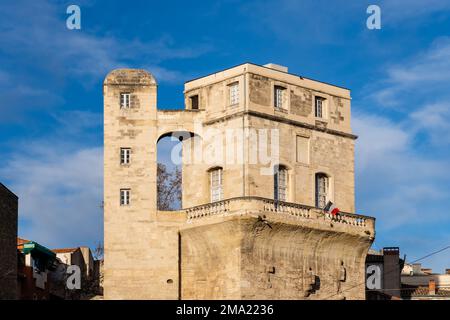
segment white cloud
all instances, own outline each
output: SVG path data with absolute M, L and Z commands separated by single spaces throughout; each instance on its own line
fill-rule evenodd
M 0 60 L 3 69 L 0 73 L 0 93 L 3 102 L 1 106 L 2 115 L 0 121 L 10 121 L 20 117 L 31 109 L 47 111 L 57 105 L 65 102 L 61 94 L 64 90 L 66 81 L 74 80 L 88 88 L 98 84 L 112 69 L 123 67 L 143 68 L 142 60 L 156 73 L 158 82 L 183 83 L 190 75 L 171 70 L 163 66 L 164 62 L 170 60 L 195 58 L 213 50 L 210 43 L 193 41 L 186 47 L 178 45 L 170 35 L 162 33 L 158 38 L 148 41 L 144 41 L 138 38 L 124 39 L 115 35 L 111 31 L 102 34 L 95 25 L 82 23 L 82 30 L 67 30 L 65 22 L 65 5 L 44 0 L 40 1 L 19 1 L 0 2 L 0 29 L 3 30 L 0 40 Z
M 398 111 L 409 112 L 421 106 L 417 104 L 423 99 L 432 100 L 441 100 L 450 101 L 450 93 L 448 90 L 448 84 L 450 81 L 450 37 L 444 37 L 437 40 L 425 51 L 401 62 L 386 67 L 386 78 L 376 83 L 369 86 L 372 96 L 379 105 L 383 107 L 390 107 L 394 108 Z M 414 96 L 416 100 L 412 103 L 404 103 L 409 100 L 409 96 Z
M 429 142 L 438 147 L 445 147 L 450 145 L 450 100 L 439 103 L 434 103 L 427 105 L 420 109 L 410 114 L 411 129 L 419 134 L 423 134 L 429 137 Z
M 10 141 L 14 146 L 13 151 L 3 156 L 3 161 L 0 165 L 0 181 L 6 182 L 13 192 L 19 196 L 19 235 L 36 241 L 51 247 L 86 245 L 92 245 L 103 239 L 103 218 L 100 206 L 103 199 L 103 147 L 96 145 L 90 145 L 92 130 L 98 137 L 98 131 L 102 124 L 102 115 L 92 112 L 74 110 L 55 114 L 56 126 L 50 133 L 30 139 Z
M 154 75 L 158 82 L 163 81 L 161 82 L 172 83 L 180 83 L 181 80 L 187 80 L 193 78 L 193 74 L 187 74 L 177 71 L 168 69 L 160 66 L 154 65 L 144 66 L 143 68 L 149 71 Z
M 416 21 L 411 21 L 411 20 L 423 18 L 433 14 L 447 12 L 450 10 L 450 2 L 446 0 L 428 0 L 425 2 L 422 0 L 384 0 L 379 4 L 382 9 L 382 15 L 386 20 L 387 23 L 396 23 L 413 24 L 418 22 Z
M 386 78 L 367 86 L 368 90 L 372 92 L 371 96 L 378 107 L 401 114 L 401 119 L 399 123 L 402 127 L 417 134 L 421 134 L 428 137 L 430 142 L 436 145 L 450 145 L 450 92 L 447 87 L 450 82 L 450 37 L 443 37 L 434 41 L 429 48 L 420 53 L 395 64 L 386 67 Z
M 57 112 L 52 114 L 54 119 L 57 121 L 57 125 L 61 126 L 65 129 L 64 134 L 78 134 L 85 133 L 91 129 L 95 129 L 98 135 L 98 130 L 101 130 L 103 122 L 103 114 L 89 111 L 73 110 L 63 112 Z
M 417 26 L 432 15 L 449 13 L 450 7 L 450 2 L 446 0 L 401 0 L 359 1 L 337 0 L 333 1 L 323 0 L 267 0 L 265 1 L 246 1 L 242 6 L 241 10 L 246 19 L 251 18 L 255 31 L 264 33 L 270 31 L 277 35 L 277 39 L 283 39 L 296 44 L 300 41 L 310 42 L 316 45 L 351 45 L 351 41 L 365 33 L 362 40 L 367 41 L 366 20 L 369 16 L 366 11 L 369 5 L 375 4 L 381 7 L 382 29 L 387 28 L 398 29 L 402 28 L 415 30 Z M 361 50 L 361 44 L 357 47 Z
M 400 152 L 406 150 L 410 142 L 410 138 L 407 132 L 387 119 L 380 116 L 357 114 L 352 118 L 352 124 L 354 131 L 360 137 L 357 141 L 358 159 L 361 169 L 365 169 L 376 160 L 393 152 Z
M 79 149 L 73 152 L 66 153 L 58 152 L 54 147 L 40 145 L 41 151 L 38 155 L 34 154 L 26 155 L 18 154 L 14 156 L 0 168 L 0 175 L 9 181 L 11 189 L 19 196 L 19 217 L 25 221 L 25 227 L 19 227 L 19 234 L 26 238 L 32 239 L 50 247 L 55 247 L 79 245 L 91 245 L 103 239 L 103 222 L 102 211 L 100 207 L 103 196 L 103 172 L 102 167 L 103 149 L 99 147 Z
M 374 210 L 379 211 L 383 228 L 396 228 L 403 224 L 421 223 L 423 211 L 427 211 L 427 223 L 433 223 L 441 219 L 450 222 L 443 212 L 443 203 L 450 198 L 450 174 L 447 168 L 450 155 L 442 148 L 450 143 L 450 94 L 447 87 L 450 80 L 450 38 L 441 38 L 433 43 L 427 50 L 394 65 L 389 66 L 386 70 L 386 77 L 372 85 L 377 108 L 371 108 L 372 114 L 368 115 L 368 111 L 356 113 L 353 119 L 353 126 L 356 134 L 360 136 L 356 148 L 356 163 L 359 188 L 365 202 L 364 207 L 373 206 Z M 396 111 L 395 121 L 380 115 L 384 106 L 389 105 Z M 442 211 L 436 208 L 435 202 L 441 202 Z M 407 204 L 408 209 L 403 208 Z
M 101 35 L 92 33 L 93 26 L 87 24 L 80 30 L 75 31 L 66 29 L 64 19 L 61 19 L 61 10 L 64 6 L 58 6 L 48 1 L 31 2 L 27 1 L 17 1 L 13 2 L 0 4 L 0 13 L 3 18 L 0 24 L 3 28 L 7 28 L 8 32 L 4 33 L 1 40 L 3 52 L 14 54 L 25 55 L 29 58 L 40 58 L 39 66 L 57 71 L 85 77 L 102 77 L 113 68 L 130 65 L 141 58 L 153 63 L 158 63 L 164 60 L 192 58 L 203 54 L 212 48 L 209 44 L 197 43 L 190 47 L 184 47 L 176 46 L 173 39 L 168 34 L 162 34 L 159 38 L 149 42 L 144 42 L 139 39 L 120 39 L 111 34 Z
M 398 85 L 410 86 L 421 85 L 430 82 L 440 82 L 450 79 L 450 74 L 444 71 L 450 70 L 450 38 L 446 37 L 435 41 L 431 47 L 425 52 L 416 56 L 408 62 L 408 61 L 403 65 L 393 67 L 388 71 L 389 75 L 389 82 Z
M 0 113 L 1 111 L 0 123 L 5 122 L 9 122 L 20 119 L 23 112 L 29 111 L 33 109 L 37 109 L 43 111 L 48 111 L 52 105 L 64 103 L 64 99 L 58 94 L 47 89 L 31 83 L 27 83 L 27 81 L 22 81 L 21 77 L 16 74 L 11 74 L 5 71 L 0 71 L 0 95 L 2 98 L 2 102 L 0 105 Z
M 446 200 L 450 198 L 450 173 L 448 169 L 448 157 L 434 157 L 432 153 L 424 153 L 419 151 L 413 142 L 416 138 L 416 133 L 379 116 L 355 115 L 353 122 L 354 132 L 359 135 L 356 147 L 356 174 L 357 210 L 365 214 L 377 216 L 378 222 L 378 231 L 385 232 L 395 230 L 402 227 L 434 224 L 438 222 L 450 224 L 450 218 L 445 212 Z M 424 213 L 426 213 L 426 219 L 424 222 Z
M 355 113 L 352 122 L 355 133 L 359 135 L 356 145 L 356 177 L 357 211 L 377 217 L 377 238 L 385 245 L 400 245 L 401 249 L 411 257 L 418 258 L 449 243 L 447 237 L 441 234 L 447 234 L 450 227 L 450 219 L 447 208 L 447 203 L 450 198 L 450 172 L 447 167 L 450 162 L 450 151 L 447 147 L 450 143 L 450 93 L 447 88 L 450 78 L 450 38 L 441 38 L 433 43 L 429 48 L 418 54 L 385 68 L 385 77 L 370 86 L 374 99 L 371 103 L 372 107 Z M 445 266 L 445 254 L 423 261 L 427 265 L 442 270 Z M 362 106 L 354 104 L 354 110 L 363 110 Z

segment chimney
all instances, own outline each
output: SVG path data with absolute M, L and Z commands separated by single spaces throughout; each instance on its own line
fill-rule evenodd
M 401 276 L 400 263 L 399 256 L 400 252 L 398 247 L 384 247 L 382 251 L 383 253 L 383 288 L 388 291 L 385 291 L 392 296 L 399 297 L 401 296 L 400 288 L 401 286 Z
M 287 67 L 280 65 L 272 63 L 268 63 L 263 66 L 271 69 L 276 70 L 283 72 L 286 72 L 287 74 L 288 70 L 288 67 Z
M 417 275 L 421 274 L 421 265 L 420 263 L 416 263 L 412 265 L 413 273 L 413 275 Z
M 433 273 L 431 268 L 422 268 L 421 271 L 423 274 L 427 274 L 429 275 Z
M 429 295 L 435 295 L 436 293 L 436 287 L 435 280 L 430 278 L 428 287 L 429 291 Z
M 445 272 L 445 274 L 450 275 L 450 269 L 446 269 Z

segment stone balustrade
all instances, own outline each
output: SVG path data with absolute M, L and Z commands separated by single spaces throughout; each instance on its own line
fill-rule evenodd
M 335 222 L 348 224 L 356 226 L 366 227 L 368 225 L 367 222 L 369 220 L 374 220 L 374 218 L 365 216 L 340 212 L 340 213 L 334 216 L 329 213 L 325 213 L 325 217 L 330 220 Z
M 372 217 L 342 212 L 336 215 L 332 215 L 314 207 L 293 203 L 277 201 L 270 199 L 258 197 L 237 197 L 197 206 L 182 210 L 186 213 L 188 222 L 192 222 L 195 220 L 215 216 L 223 216 L 236 214 L 261 212 L 262 213 L 268 213 L 284 215 L 288 217 L 296 219 L 317 220 L 329 221 L 331 223 L 344 224 L 374 230 L 374 225 L 375 219 Z
M 196 219 L 205 217 L 228 213 L 230 210 L 230 205 L 231 199 L 225 200 L 201 205 L 186 209 L 185 210 L 188 220 Z
M 271 212 L 285 214 L 293 216 L 293 217 L 310 218 L 312 217 L 312 208 L 298 204 L 285 202 L 281 202 L 270 199 L 262 199 L 263 205 L 263 210 L 267 212 Z

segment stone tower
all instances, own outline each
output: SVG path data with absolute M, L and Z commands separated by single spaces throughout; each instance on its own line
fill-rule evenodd
M 346 89 L 288 73 L 287 68 L 272 64 L 264 66 L 246 63 L 185 83 L 185 110 L 157 110 L 157 82 L 151 74 L 143 70 L 121 69 L 112 71 L 104 80 L 104 201 L 105 269 L 104 289 L 106 299 L 364 299 L 364 265 L 367 252 L 374 238 L 374 218 L 354 214 L 354 137 L 350 125 L 350 92 Z M 182 210 L 169 212 L 157 210 L 156 193 L 157 141 L 167 135 L 178 136 L 182 142 Z M 322 209 L 329 200 L 342 210 L 339 215 L 331 215 Z

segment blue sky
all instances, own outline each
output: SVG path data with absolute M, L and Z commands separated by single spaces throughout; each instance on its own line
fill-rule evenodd
M 260 64 L 272 62 L 288 66 L 291 72 L 350 88 L 352 92 L 352 128 L 359 136 L 356 151 L 357 212 L 377 217 L 377 238 L 375 247 L 398 246 L 410 261 L 450 244 L 450 169 L 450 2 L 446 0 L 334 1 L 188 1 L 42 1 L 4 0 L 0 4 L 0 145 L 1 151 L 0 180 L 20 196 L 20 234 L 50 247 L 93 245 L 102 239 L 102 81 L 107 72 L 118 67 L 146 68 L 154 73 L 159 83 L 159 108 L 183 108 L 183 81 L 248 61 Z M 68 30 L 65 23 L 67 6 L 73 2 L 81 7 L 82 30 Z M 368 30 L 366 26 L 368 4 L 378 4 L 382 11 L 382 30 Z M 440 272 L 450 265 L 450 250 L 423 261 Z

